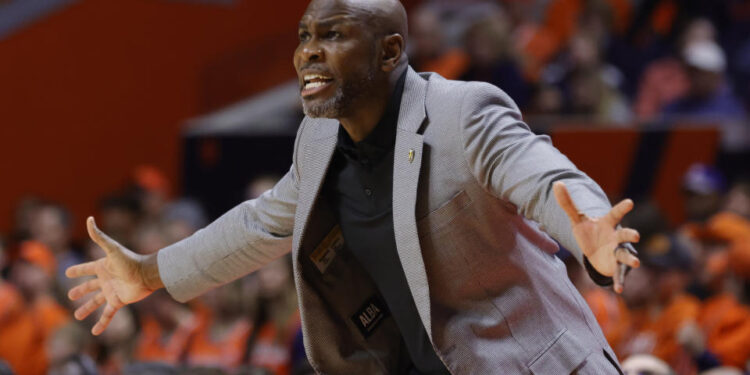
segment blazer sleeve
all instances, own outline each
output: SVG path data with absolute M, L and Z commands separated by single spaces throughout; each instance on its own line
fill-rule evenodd
M 178 301 L 184 302 L 200 295 L 211 289 L 232 281 L 256 270 L 291 251 L 294 222 L 298 196 L 298 177 L 295 151 L 294 164 L 275 186 L 256 199 L 246 201 L 231 209 L 209 225 L 183 240 L 160 250 L 157 257 L 160 276 L 169 294 Z
M 534 134 L 524 122 L 516 105 L 506 93 L 491 84 L 471 82 L 466 84 L 460 115 L 461 133 L 465 158 L 475 177 L 484 188 L 497 197 L 515 205 L 523 216 L 540 224 L 543 229 L 573 254 L 581 263 L 583 255 L 572 233 L 568 217 L 555 200 L 552 189 L 554 181 L 564 181 L 577 208 L 590 216 L 602 216 L 610 210 L 611 206 L 605 194 L 599 186 L 553 146 L 548 136 Z

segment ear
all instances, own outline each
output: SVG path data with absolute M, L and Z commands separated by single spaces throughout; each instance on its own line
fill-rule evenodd
M 405 42 L 403 37 L 399 34 L 392 34 L 383 38 L 382 44 L 381 69 L 386 72 L 390 72 L 397 68 L 400 62 L 404 57 Z

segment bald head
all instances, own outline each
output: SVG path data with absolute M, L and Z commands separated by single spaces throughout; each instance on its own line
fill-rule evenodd
M 309 5 L 305 14 L 312 14 L 324 12 L 347 14 L 368 25 L 375 34 L 380 36 L 394 34 L 399 34 L 406 40 L 408 36 L 408 23 L 406 11 L 399 0 L 312 0 Z

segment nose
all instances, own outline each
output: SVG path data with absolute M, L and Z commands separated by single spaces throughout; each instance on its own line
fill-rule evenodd
M 302 54 L 303 60 L 306 62 L 317 62 L 323 59 L 323 52 L 321 48 L 316 44 L 311 43 L 303 47 Z

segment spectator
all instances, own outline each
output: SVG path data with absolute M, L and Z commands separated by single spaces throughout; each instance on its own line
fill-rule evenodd
M 196 333 L 188 349 L 187 362 L 191 365 L 219 365 L 226 370 L 233 370 L 241 365 L 247 349 L 247 343 L 252 330 L 252 325 L 243 307 L 241 284 L 235 282 L 210 292 L 200 298 L 195 307 L 196 314 L 199 322 Z
M 632 116 L 628 103 L 620 92 L 620 88 L 624 78 L 618 69 L 603 60 L 602 34 L 607 32 L 600 26 L 580 27 L 577 33 L 573 35 L 565 54 L 548 66 L 544 71 L 542 80 L 547 83 L 555 84 L 562 87 L 567 96 L 567 112 L 587 121 L 592 121 L 610 124 L 626 124 L 631 120 Z
M 714 42 L 716 38 L 716 33 L 713 25 L 707 19 L 696 19 L 690 23 L 681 37 L 678 45 L 676 54 L 672 54 L 654 61 L 647 66 L 640 80 L 639 86 L 634 105 L 636 114 L 642 119 L 647 120 L 653 119 L 668 104 L 686 95 L 689 87 L 688 74 L 678 52 L 681 51 L 688 45 L 701 42 Z
M 470 64 L 467 71 L 461 76 L 462 80 L 484 81 L 496 85 L 508 94 L 516 103 L 520 107 L 526 107 L 530 94 L 530 89 L 522 74 L 509 40 L 510 34 L 507 17 L 504 12 L 499 10 L 494 13 L 481 18 L 468 28 L 464 38 L 467 52 L 470 58 Z
M 141 211 L 144 216 L 145 221 L 159 221 L 170 197 L 170 185 L 168 180 L 160 170 L 153 166 L 147 165 L 143 165 L 136 168 L 133 172 L 133 182 L 137 198 L 138 196 Z
M 750 219 L 750 181 L 739 181 L 732 185 L 732 186 L 727 194 L 724 204 L 724 210 L 730 212 L 740 215 L 747 219 Z
M 688 222 L 703 222 L 711 216 L 719 211 L 722 203 L 723 195 L 726 189 L 726 182 L 722 174 L 714 167 L 703 164 L 693 164 L 687 171 L 683 179 L 683 191 L 685 198 L 685 211 Z
M 29 361 L 28 358 L 34 358 L 44 354 L 41 344 L 41 334 L 36 328 L 33 320 L 26 310 L 26 305 L 20 293 L 16 287 L 2 278 L 0 273 L 0 358 L 7 362 L 7 366 L 19 373 L 28 374 L 44 374 L 46 363 L 42 361 Z M 0 269 L 5 269 L 6 252 L 4 242 L 0 238 Z
M 136 342 L 134 358 L 140 361 L 149 362 L 156 361 L 174 365 L 180 364 L 181 360 L 186 356 L 189 343 L 196 331 L 198 322 L 194 313 L 190 311 L 187 307 L 176 302 L 163 291 L 157 293 L 137 306 L 141 317 L 141 329 Z
M 688 73 L 689 82 L 687 92 L 681 97 L 664 108 L 662 113 L 669 117 L 689 117 L 712 121 L 719 119 L 736 119 L 744 116 L 744 110 L 740 102 L 733 94 L 725 79 L 726 61 L 723 50 L 715 43 L 708 41 L 701 41 L 686 45 L 683 51 L 682 59 Z
M 415 12 L 411 23 L 410 40 L 413 49 L 409 56 L 411 65 L 419 71 L 430 71 L 435 72 L 448 79 L 457 79 L 468 69 L 469 59 L 465 52 L 458 48 L 450 48 L 447 44 L 443 30 L 445 25 L 441 21 L 439 12 L 435 7 L 427 6 L 422 6 Z
M 20 247 L 19 258 L 13 265 L 11 269 L 11 280 L 18 288 L 21 298 L 17 301 L 11 295 L 11 312 L 16 309 L 17 313 L 9 325 L 0 333 L 11 335 L 2 340 L 9 346 L 6 350 L 11 353 L 7 358 L 19 373 L 39 374 L 45 372 L 48 365 L 44 351 L 44 345 L 56 329 L 66 324 L 70 319 L 70 312 L 56 301 L 53 291 L 53 286 L 56 264 L 53 254 L 46 246 L 38 242 L 26 241 Z M 12 358 L 20 356 L 22 363 L 14 363 Z M 30 362 L 28 358 L 36 359 Z
M 98 348 L 96 359 L 98 367 L 102 375 L 113 375 L 120 374 L 128 363 L 132 362 L 137 328 L 134 314 L 132 309 L 128 308 L 123 308 L 114 316 L 107 330 L 97 337 L 96 343 Z
M 257 271 L 259 284 L 259 308 L 254 323 L 254 331 L 249 341 L 249 363 L 254 366 L 266 368 L 276 375 L 290 375 L 294 339 L 301 328 L 301 324 L 292 277 L 290 259 L 285 257 L 279 259 Z
M 35 240 L 44 245 L 51 251 L 54 256 L 56 265 L 55 276 L 55 282 L 59 285 L 61 289 L 68 290 L 71 286 L 71 280 L 64 275 L 65 269 L 73 265 L 81 263 L 83 259 L 79 253 L 72 248 L 71 241 L 71 233 L 72 221 L 70 213 L 61 205 L 49 203 L 43 203 L 36 208 L 31 216 L 30 228 L 31 239 Z
M 99 202 L 99 216 L 103 230 L 104 230 L 114 239 L 125 246 L 131 247 L 135 231 L 138 226 L 142 216 L 139 203 L 134 194 L 126 194 L 122 193 L 106 197 Z
M 168 204 L 164 212 L 163 223 L 166 241 L 171 244 L 187 237 L 208 224 L 207 216 L 199 203 L 193 200 L 187 199 L 182 199 Z
M 47 375 L 95 375 L 99 373 L 92 358 L 87 353 L 90 343 L 90 337 L 87 331 L 79 326 L 77 323 L 70 323 L 57 330 L 48 341 L 46 350 L 48 359 L 50 366 Z

